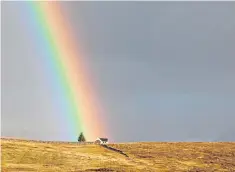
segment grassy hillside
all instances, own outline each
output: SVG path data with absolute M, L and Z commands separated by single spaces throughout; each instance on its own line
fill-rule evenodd
M 60 171 L 123 171 L 203 171 L 235 171 L 235 143 L 164 143 L 160 142 L 152 143 L 137 143 L 115 144 L 109 144 L 110 147 L 123 151 L 128 157 L 124 156 L 124 155 L 97 145 L 79 145 L 75 143 L 49 142 L 42 142 L 6 139 L 1 139 L 2 153 L 2 171 Z

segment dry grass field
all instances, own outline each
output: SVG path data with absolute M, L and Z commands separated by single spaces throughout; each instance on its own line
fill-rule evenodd
M 163 142 L 141 143 L 109 144 L 109 146 L 117 149 L 128 155 L 127 157 L 119 153 L 105 148 L 98 145 L 80 145 L 76 143 L 50 142 L 43 142 L 9 139 L 2 139 L 1 140 L 1 163 L 3 172 L 22 171 L 36 171 L 40 172 L 49 171 L 51 172 L 58 171 L 64 172 L 69 171 L 121 171 L 170 171 L 174 172 L 177 171 L 204 171 L 208 172 L 221 171 L 235 171 L 235 143 L 231 143 L 227 142 L 223 143 L 173 143 Z

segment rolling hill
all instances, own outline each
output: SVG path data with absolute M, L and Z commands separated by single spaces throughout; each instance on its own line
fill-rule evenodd
M 235 142 L 174 142 L 147 142 L 131 143 L 109 144 L 108 148 L 98 145 L 91 145 L 93 144 L 84 145 L 76 143 L 64 142 L 48 142 L 1 138 L 1 149 L 2 153 L 1 162 L 1 168 L 3 172 L 20 171 L 38 171 L 42 172 L 51 171 L 77 171 L 75 172 L 84 171 L 192 171 L 235 171 Z

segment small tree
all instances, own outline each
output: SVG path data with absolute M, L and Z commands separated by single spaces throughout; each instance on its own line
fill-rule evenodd
M 83 134 L 83 132 L 81 132 L 78 138 L 78 142 L 85 142 L 86 140 Z

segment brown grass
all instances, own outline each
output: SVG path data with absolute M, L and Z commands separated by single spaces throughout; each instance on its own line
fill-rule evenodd
M 38 171 L 42 172 L 47 171 L 72 171 L 76 172 L 81 171 L 161 171 L 189 171 L 193 172 L 200 171 L 235 171 L 235 143 L 231 143 L 227 142 L 223 143 L 174 143 L 164 142 L 142 143 L 111 144 L 108 146 L 121 150 L 130 157 L 128 158 L 116 152 L 104 148 L 98 145 L 80 145 L 76 143 L 50 142 L 41 142 L 20 140 L 8 139 L 1 139 L 2 149 L 2 171 L 6 172 L 11 171 Z

